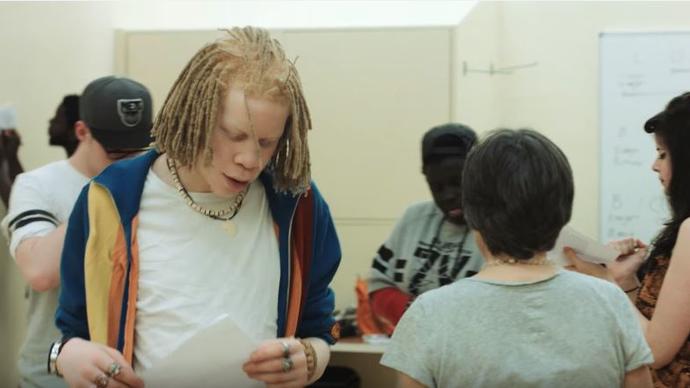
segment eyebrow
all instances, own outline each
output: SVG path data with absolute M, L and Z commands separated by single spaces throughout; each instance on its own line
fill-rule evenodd
M 227 126 L 221 123 L 219 126 L 220 129 L 230 133 L 233 134 L 237 132 L 241 133 L 240 134 L 249 136 L 251 132 L 250 131 L 241 129 L 231 124 Z M 278 141 L 282 136 L 283 135 L 276 137 L 264 137 L 262 138 L 257 136 L 258 141 L 259 140 L 263 140 Z

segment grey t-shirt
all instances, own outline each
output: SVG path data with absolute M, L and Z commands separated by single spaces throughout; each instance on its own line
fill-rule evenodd
M 28 239 L 48 235 L 60 225 L 67 222 L 75 202 L 82 188 L 89 180 L 73 167 L 68 160 L 61 160 L 19 175 L 13 184 L 8 212 L 1 224 L 2 232 L 9 238 L 11 255 L 15 257 L 17 249 L 22 242 Z M 54 323 L 59 291 L 59 287 L 42 292 L 30 290 L 28 294 L 29 303 L 27 329 L 27 335 L 21 350 L 18 365 L 22 380 L 21 387 L 63 388 L 67 386 L 63 379 L 48 374 L 47 369 L 48 354 L 51 343 L 62 337 Z
M 370 293 L 386 287 L 395 287 L 409 294 L 417 296 L 427 291 L 453 282 L 458 279 L 476 274 L 482 267 L 484 262 L 470 230 L 465 226 L 459 226 L 445 220 L 442 212 L 432 200 L 410 206 L 396 225 L 390 236 L 380 248 L 373 260 L 368 281 L 368 289 Z
M 609 282 L 561 269 L 552 278 L 532 283 L 498 282 L 469 278 L 424 294 L 413 303 L 399 323 L 381 363 L 402 372 L 429 387 L 589 387 L 621 387 L 626 372 L 653 362 L 651 351 L 645 340 L 631 303 L 620 289 Z

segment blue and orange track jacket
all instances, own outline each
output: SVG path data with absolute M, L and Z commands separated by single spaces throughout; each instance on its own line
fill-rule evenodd
M 88 184 L 81 192 L 69 220 L 61 262 L 61 291 L 56 317 L 56 324 L 65 337 L 80 337 L 118 349 L 130 363 L 133 356 L 139 260 L 137 237 L 138 214 L 142 192 L 149 169 L 159 154 L 154 149 L 141 156 L 113 164 Z M 277 336 L 319 337 L 333 344 L 339 336 L 339 330 L 333 319 L 334 295 L 329 286 L 340 262 L 341 251 L 328 206 L 313 183 L 307 193 L 297 196 L 275 191 L 269 174 L 261 173 L 260 178 L 265 188 L 279 243 L 281 273 L 278 300 Z

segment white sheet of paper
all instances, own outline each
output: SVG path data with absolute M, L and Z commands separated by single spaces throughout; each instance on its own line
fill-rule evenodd
M 582 259 L 590 262 L 604 264 L 614 261 L 620 254 L 613 248 L 603 245 L 597 241 L 582 234 L 569 226 L 565 226 L 561 231 L 556 243 L 555 248 L 547 253 L 547 257 L 553 262 L 558 265 L 565 266 L 570 264 L 570 262 L 563 253 L 563 247 L 571 247 L 578 255 Z
M 241 368 L 258 344 L 254 343 L 231 319 L 226 317 L 219 320 L 186 341 L 166 358 L 162 360 L 140 374 L 147 388 L 182 387 L 226 388 L 230 387 L 247 388 L 264 387 L 262 383 L 248 378 Z
M 16 129 L 17 125 L 16 120 L 16 111 L 14 107 L 9 105 L 0 106 L 0 130 L 5 129 Z

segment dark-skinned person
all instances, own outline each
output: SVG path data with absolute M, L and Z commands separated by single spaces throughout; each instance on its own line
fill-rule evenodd
M 449 284 L 459 279 L 476 273 L 483 267 L 483 260 L 465 221 L 461 203 L 462 171 L 466 156 L 477 140 L 475 132 L 464 124 L 450 123 L 431 128 L 425 134 L 421 142 L 422 170 L 434 200 L 411 205 L 396 224 L 391 234 L 379 249 L 373 260 L 368 280 L 369 301 L 373 315 L 380 320 L 394 326 L 412 301 L 424 292 Z
M 623 291 L 609 282 L 554 266 L 545 254 L 553 248 L 560 232 L 571 216 L 574 188 L 571 168 L 563 152 L 543 135 L 531 130 L 500 130 L 494 132 L 473 148 L 466 160 L 463 174 L 462 205 L 466 220 L 486 261 L 484 268 L 475 275 L 426 293 L 417 298 L 401 319 L 380 363 L 399 371 L 399 388 L 437 387 L 618 387 L 652 387 L 649 366 L 654 360 L 631 305 Z

